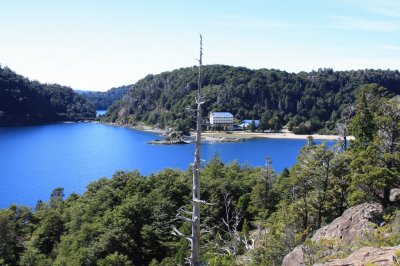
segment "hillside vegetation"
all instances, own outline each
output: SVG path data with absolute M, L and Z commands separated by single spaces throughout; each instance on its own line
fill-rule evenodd
M 315 145 L 312 140 L 301 150 L 295 166 L 276 174 L 268 157 L 265 167 L 253 168 L 235 163 L 225 164 L 216 156 L 201 169 L 201 198 L 213 205 L 202 205 L 201 216 L 201 261 L 208 265 L 281 265 L 284 256 L 301 243 L 305 245 L 310 256 L 305 258 L 309 264 L 326 260 L 326 256 L 333 256 L 332 249 L 338 250 L 334 258 L 344 258 L 363 245 L 382 246 L 398 246 L 400 242 L 400 218 L 399 205 L 390 199 L 391 189 L 400 187 L 400 96 L 395 96 L 386 89 L 370 83 L 356 91 L 355 114 L 350 124 L 351 131 L 356 137 L 349 148 L 337 146 L 328 149 L 327 144 Z M 90 184 L 83 195 L 72 194 L 65 200 L 62 188 L 55 189 L 47 202 L 39 202 L 34 210 L 20 206 L 12 206 L 8 209 L 0 210 L 0 265 L 184 265 L 189 246 L 186 239 L 176 237 L 171 233 L 174 226 L 184 233 L 190 234 L 190 224 L 177 219 L 177 215 L 186 216 L 191 207 L 191 169 L 184 171 L 167 169 L 146 177 L 137 172 L 118 172 L 110 179 L 103 178 Z M 317 229 L 330 223 L 350 207 L 368 202 L 374 202 L 382 206 L 382 213 L 373 218 L 377 230 L 365 239 L 355 239 L 342 244 L 333 240 L 321 243 L 313 243 L 311 238 Z M 346 227 L 356 237 L 362 232 Z
M 85 91 L 79 92 L 87 101 L 92 103 L 94 106 L 96 110 L 105 110 L 109 108 L 115 101 L 119 100 L 131 89 L 132 85 L 125 85 L 127 86 L 123 86 L 115 88 L 111 88 L 110 90 L 103 92 L 98 91 L 98 92 Z
M 276 70 L 261 69 L 253 70 L 242 67 L 235 67 L 220 65 L 204 65 L 202 82 L 204 89 L 205 102 L 203 115 L 207 116 L 210 111 L 230 111 L 237 120 L 248 119 L 261 119 L 261 130 L 270 129 L 278 129 L 286 125 L 296 133 L 329 132 L 335 129 L 336 122 L 340 120 L 342 111 L 349 105 L 354 103 L 355 90 L 365 84 L 374 83 L 387 88 L 391 93 L 400 94 L 400 71 L 380 70 L 334 71 L 330 69 L 323 69 L 307 73 L 301 72 L 297 74 Z M 111 106 L 107 116 L 103 121 L 132 125 L 143 123 L 161 128 L 172 127 L 186 132 L 194 127 L 193 113 L 188 110 L 194 108 L 195 91 L 197 87 L 197 79 L 198 67 L 180 69 L 155 75 L 149 75 L 136 83 L 133 87 L 122 99 Z
M 88 103 L 83 97 L 75 93 L 71 88 L 55 84 L 42 84 L 36 81 L 32 81 L 17 74 L 8 68 L 0 66 L 0 126 L 26 125 L 71 120 L 77 120 L 84 117 L 95 117 L 95 111 L 92 104 Z

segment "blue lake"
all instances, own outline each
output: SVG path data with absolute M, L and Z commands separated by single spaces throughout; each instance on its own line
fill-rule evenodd
M 57 187 L 63 187 L 67 195 L 72 192 L 83 193 L 90 182 L 103 177 L 111 177 L 116 170 L 131 170 L 138 169 L 141 173 L 146 174 L 157 172 L 167 167 L 171 168 L 186 169 L 193 160 L 194 145 L 150 145 L 145 143 L 160 137 L 156 134 L 126 128 L 93 123 L 61 123 L 57 124 L 24 127 L 0 128 L 0 208 L 5 208 L 12 204 L 34 206 L 39 199 L 47 201 L 52 190 Z M 265 157 L 270 155 L 274 167 L 278 172 L 294 164 L 299 150 L 306 144 L 306 140 L 256 139 L 235 143 L 202 144 L 202 158 L 208 161 L 217 153 L 225 163 L 236 159 L 239 163 L 254 166 L 261 166 L 265 164 Z

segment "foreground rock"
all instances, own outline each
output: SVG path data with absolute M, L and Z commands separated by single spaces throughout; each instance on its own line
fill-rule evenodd
M 367 262 L 372 264 L 376 266 L 386 266 L 393 265 L 400 260 L 396 255 L 396 251 L 400 251 L 400 247 L 382 247 L 378 248 L 372 247 L 364 247 L 352 253 L 345 259 L 334 259 L 322 264 L 315 264 L 321 266 L 364 266 Z
M 383 210 L 381 204 L 373 204 L 365 203 L 350 208 L 346 210 L 343 214 L 328 225 L 321 228 L 316 231 L 311 240 L 315 242 L 324 239 L 335 240 L 340 241 L 345 244 L 348 244 L 352 242 L 357 239 L 364 239 L 366 235 L 369 235 L 372 230 L 374 230 L 373 224 L 380 224 L 380 218 L 382 215 Z
M 311 239 L 314 243 L 323 240 L 332 240 L 337 241 L 343 244 L 350 244 L 356 240 L 364 239 L 367 236 L 374 230 L 375 230 L 373 224 L 380 222 L 379 218 L 382 214 L 383 210 L 381 204 L 373 204 L 363 203 L 365 204 L 358 205 L 348 209 L 343 213 L 341 217 L 336 218 L 333 222 L 317 230 Z M 282 263 L 283 266 L 300 266 L 307 265 L 306 256 L 304 246 L 300 245 L 288 254 L 285 257 Z M 346 265 L 352 265 L 351 263 Z
M 306 266 L 307 264 L 303 245 L 300 245 L 295 248 L 283 258 L 282 266 Z

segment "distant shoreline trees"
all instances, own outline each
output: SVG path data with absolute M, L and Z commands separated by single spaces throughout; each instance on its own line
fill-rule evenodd
M 115 88 L 111 88 L 110 90 L 103 92 L 95 92 L 89 91 L 79 92 L 79 94 L 89 102 L 93 104 L 93 105 L 96 110 L 105 110 L 109 108 L 114 102 L 120 99 L 131 89 L 132 85 L 125 85 L 127 86 L 123 86 Z
M 253 119 L 261 120 L 260 130 L 278 130 L 284 126 L 292 129 L 294 133 L 303 134 L 309 134 L 314 132 L 325 133 L 336 133 L 336 123 L 340 121 L 343 110 L 354 104 L 355 98 L 355 91 L 364 84 L 375 83 L 387 88 L 389 92 L 396 95 L 400 94 L 400 71 L 380 70 L 335 71 L 329 69 L 323 69 L 311 72 L 289 73 L 284 71 L 263 69 L 253 70 L 242 67 L 235 67 L 220 65 L 207 65 L 203 67 L 204 97 L 205 101 L 203 114 L 204 118 L 212 111 L 227 111 L 232 113 L 236 120 Z M 138 81 L 126 95 L 110 107 L 104 121 L 133 125 L 141 123 L 162 128 L 167 127 L 189 129 L 195 129 L 195 123 L 184 108 L 195 108 L 194 98 L 196 87 L 196 76 L 198 67 L 180 69 L 155 75 L 149 75 Z
M 84 98 L 76 93 L 70 88 L 55 84 L 42 84 L 36 81 L 31 81 L 17 74 L 8 68 L 0 66 L 0 126 L 13 126 L 39 124 L 60 121 L 66 121 L 77 120 L 89 117 L 95 117 L 95 110 L 92 104 L 87 102 Z

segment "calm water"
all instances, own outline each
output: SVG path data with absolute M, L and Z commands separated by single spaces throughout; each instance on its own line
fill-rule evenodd
M 138 169 L 144 174 L 155 172 L 167 167 L 186 169 L 193 160 L 194 145 L 181 145 L 163 146 L 146 144 L 147 141 L 159 138 L 156 134 L 138 131 L 121 127 L 117 127 L 93 123 L 71 123 L 67 124 L 56 124 L 28 127 L 0 128 L 0 208 L 8 207 L 11 203 L 34 206 L 37 200 L 48 200 L 51 191 L 57 187 L 64 187 L 66 195 L 72 192 L 83 193 L 87 184 L 101 177 L 111 177 L 116 170 L 129 170 Z M 271 156 L 274 168 L 278 171 L 293 165 L 299 150 L 307 142 L 303 140 L 278 140 L 258 139 L 237 143 L 204 144 L 202 150 L 202 159 L 208 160 L 218 153 L 225 162 L 235 160 L 253 166 L 264 165 L 266 155 Z

